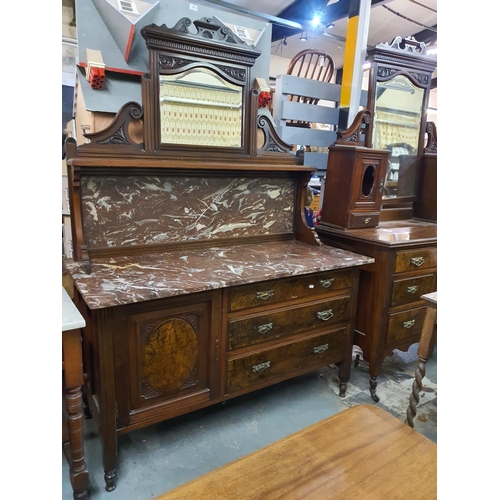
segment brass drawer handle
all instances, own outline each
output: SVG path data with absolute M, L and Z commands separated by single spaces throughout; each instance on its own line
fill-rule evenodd
M 330 344 L 325 344 L 323 345 L 319 345 L 321 346 L 314 347 L 313 352 L 314 354 L 318 354 L 323 352 L 327 350 L 329 345 Z
M 317 312 L 317 318 L 322 320 L 325 321 L 326 321 L 332 318 L 333 316 L 332 308 L 327 310 Z
M 259 373 L 264 371 L 269 368 L 270 368 L 271 362 L 272 361 L 268 361 L 257 365 L 255 365 L 252 367 L 252 371 L 255 373 Z
M 273 325 L 272 321 L 271 323 L 264 324 L 257 327 L 258 333 L 263 334 L 267 333 L 268 331 L 272 330 L 273 326 Z
M 415 257 L 410 259 L 411 264 L 412 264 L 418 267 L 422 265 L 425 261 L 424 257 Z
M 365 217 L 364 219 L 363 217 L 363 222 L 364 224 L 368 224 L 371 220 L 371 217 Z
M 407 288 L 407 292 L 413 294 L 417 291 L 419 287 L 418 285 L 413 285 L 415 286 L 410 286 Z
M 320 280 L 320 284 L 325 288 L 329 288 L 332 284 L 334 282 L 335 278 L 330 278 L 328 279 L 324 279 Z
M 408 329 L 412 327 L 415 323 L 415 319 L 409 321 L 403 322 L 403 327 Z
M 266 300 L 274 295 L 274 291 L 272 290 L 267 290 L 269 291 L 256 292 L 256 294 L 255 294 L 258 299 Z

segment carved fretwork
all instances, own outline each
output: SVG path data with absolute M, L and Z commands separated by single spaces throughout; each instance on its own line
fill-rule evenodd
M 380 43 L 377 47 L 383 48 L 387 48 L 415 54 L 424 54 L 426 50 L 426 46 L 424 42 L 419 42 L 412 36 L 405 38 L 400 37 L 402 36 L 397 36 L 389 43 Z
M 421 84 L 423 86 L 427 86 L 429 82 L 430 77 L 428 74 L 424 74 L 420 73 L 410 72 L 410 74 L 413 78 L 415 80 Z
M 154 48 L 174 52 L 190 54 L 214 59 L 238 61 L 247 65 L 253 65 L 260 52 L 253 46 L 249 46 L 226 26 L 214 18 L 204 18 L 193 21 L 185 17 L 176 23 L 173 28 L 169 28 L 164 24 L 160 26 L 153 24 L 141 28 L 141 33 L 146 41 L 148 49 Z M 196 32 L 189 30 L 192 24 L 196 27 Z
M 292 150 L 293 146 L 283 141 L 278 135 L 276 131 L 274 126 L 268 116 L 263 115 L 258 116 L 258 128 L 261 129 L 264 135 L 264 143 L 262 147 L 258 150 L 258 154 L 262 154 L 266 152 L 287 153 Z
M 408 77 L 413 83 L 419 87 L 427 87 L 430 79 L 429 75 L 424 73 L 411 72 L 407 72 L 401 69 L 391 68 L 379 65 L 377 68 L 377 81 L 381 82 L 385 82 L 393 79 L 396 75 L 402 74 Z
M 381 66 L 380 65 L 377 69 L 377 79 L 380 80 L 387 79 L 391 79 L 395 73 L 397 73 L 399 70 L 393 68 L 389 68 Z
M 193 61 L 185 59 L 169 56 L 159 54 L 159 67 L 162 69 L 172 69 L 181 68 L 189 64 L 193 64 Z
M 246 79 L 246 72 L 244 69 L 240 68 L 235 68 L 219 65 L 216 66 L 223 71 L 232 78 L 239 81 L 243 81 L 243 83 Z
M 424 149 L 424 153 L 433 153 L 437 154 L 437 129 L 435 123 L 429 120 L 426 125 L 427 141 L 426 145 Z
M 367 110 L 363 110 L 358 112 L 351 125 L 346 131 L 337 131 L 337 141 L 333 144 L 340 145 L 365 146 L 367 139 L 367 131 L 366 127 L 371 123 L 371 113 Z
M 105 151 L 105 146 L 114 146 L 118 145 L 134 150 L 143 150 L 143 144 L 134 142 L 131 138 L 129 132 L 129 127 L 132 121 L 142 119 L 143 114 L 143 110 L 141 105 L 135 102 L 128 102 L 118 112 L 111 123 L 108 127 L 100 131 L 92 133 L 85 133 L 83 136 L 90 140 L 90 144 L 84 144 L 80 147 L 86 150 L 90 150 L 99 144 L 99 151 Z
M 233 33 L 228 27 L 221 23 L 217 19 L 211 18 L 202 18 L 193 22 L 189 18 L 185 17 L 177 22 L 174 27 L 170 29 L 163 24 L 161 28 L 165 29 L 166 32 L 190 34 L 201 38 L 241 45 L 246 43 Z M 191 33 L 189 27 L 193 23 L 197 30 L 197 33 Z

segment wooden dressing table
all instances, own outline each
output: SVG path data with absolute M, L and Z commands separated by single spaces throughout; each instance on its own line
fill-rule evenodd
M 319 238 L 326 244 L 373 257 L 375 262 L 362 268 L 356 317 L 354 344 L 362 348 L 364 359 L 369 362 L 370 390 L 373 400 L 379 401 L 376 389 L 383 359 L 395 349 L 407 350 L 410 345 L 419 341 L 426 309 L 422 296 L 437 289 L 437 205 L 436 201 L 437 135 L 434 124 L 425 121 L 432 74 L 437 65 L 436 58 L 426 53 L 426 46 L 412 38 L 397 37 L 390 43 L 380 44 L 368 51 L 368 58 L 371 62 L 367 110 L 361 111 L 347 130 L 338 133 L 339 139 L 330 147 L 321 222 L 315 227 Z M 351 151 L 352 165 L 347 163 L 347 151 Z M 370 159 L 370 153 L 381 158 Z
M 117 436 L 284 380 L 332 364 L 338 365 L 341 397 L 345 395 L 351 369 L 353 332 L 360 266 L 372 263 L 373 258 L 321 244 L 306 222 L 303 211 L 306 186 L 315 168 L 298 165 L 289 145 L 282 142 L 265 116 L 258 117 L 258 92 L 251 86 L 249 69 L 259 53 L 214 19 L 180 19 L 173 28 L 151 25 L 140 30 L 150 51 L 150 74 L 142 76 L 143 104 L 126 103 L 107 130 L 86 135 L 90 142 L 77 147 L 72 138 L 66 144 L 75 261 L 64 263 L 76 289 L 75 301 L 87 324 L 83 332 L 86 395 L 93 415 L 99 422 L 106 490 L 111 491 L 116 488 Z M 133 141 L 128 131 L 132 124 L 143 131 L 142 142 Z M 262 149 L 256 146 L 257 131 L 264 136 Z

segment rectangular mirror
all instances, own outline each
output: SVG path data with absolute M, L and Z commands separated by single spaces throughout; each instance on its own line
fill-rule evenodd
M 417 168 L 417 156 L 421 128 L 422 110 L 425 93 L 424 89 L 417 87 L 404 75 L 398 75 L 387 81 L 377 82 L 374 111 L 373 130 L 373 147 L 377 149 L 388 149 L 390 153 L 383 195 L 383 199 L 387 199 L 399 197 L 410 197 L 415 195 L 415 191 Z
M 160 75 L 160 107 L 161 143 L 237 148 L 242 147 L 242 120 L 243 98 L 242 87 L 230 83 L 214 72 L 206 68 L 194 68 L 172 75 Z

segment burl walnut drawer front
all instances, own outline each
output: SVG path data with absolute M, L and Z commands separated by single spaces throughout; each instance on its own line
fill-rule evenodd
M 386 339 L 386 344 L 390 344 L 398 342 L 410 337 L 421 334 L 426 310 L 425 306 L 398 313 L 389 314 L 389 324 Z
M 342 270 L 302 276 L 293 278 L 285 278 L 277 280 L 273 280 L 231 288 L 230 299 L 230 311 L 242 310 L 248 308 L 271 304 L 287 300 L 307 297 L 312 299 L 312 296 L 352 287 L 353 279 L 353 270 Z
M 410 303 L 418 301 L 422 295 L 436 291 L 435 274 L 430 274 L 424 276 L 394 281 L 391 303 L 391 307 Z
M 422 248 L 424 249 L 401 252 L 397 253 L 395 269 L 395 273 L 400 273 L 433 268 L 437 266 L 437 248 Z
M 308 329 L 312 330 L 327 327 L 332 324 L 349 320 L 350 314 L 351 296 L 341 296 L 334 299 L 324 300 L 298 307 L 281 309 L 281 310 L 230 321 L 228 331 L 228 349 L 230 350 L 294 334 Z
M 269 349 L 261 352 L 228 361 L 228 393 L 243 389 L 257 383 L 290 375 L 303 369 L 325 366 L 338 361 L 344 358 L 348 334 L 347 326 L 331 332 L 304 340 Z

